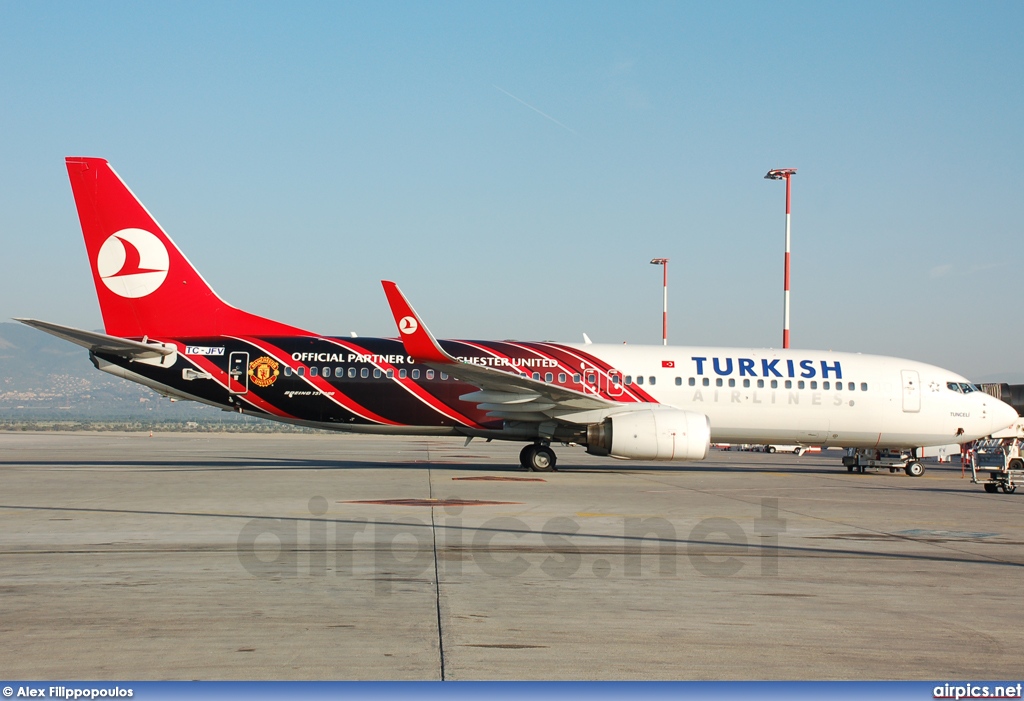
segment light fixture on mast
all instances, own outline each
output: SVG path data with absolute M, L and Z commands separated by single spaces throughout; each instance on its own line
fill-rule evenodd
M 663 345 L 667 346 L 667 270 L 669 258 L 654 258 L 649 262 L 654 265 L 661 265 L 663 268 Z
M 790 258 L 791 230 L 791 177 L 797 172 L 797 168 L 770 169 L 764 179 L 785 180 L 786 184 L 785 217 L 785 247 L 784 270 L 784 307 L 783 330 L 783 348 L 788 349 L 790 345 Z

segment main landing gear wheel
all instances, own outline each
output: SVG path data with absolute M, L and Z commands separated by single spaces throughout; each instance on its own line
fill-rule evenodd
M 987 493 L 998 493 L 999 485 L 995 483 L 985 483 L 984 488 Z
M 921 463 L 917 462 L 911 462 L 906 466 L 905 471 L 907 475 L 913 477 L 917 477 L 922 476 L 925 472 L 925 467 Z
M 1009 494 L 1013 494 L 1016 490 L 1016 485 L 1003 484 L 1003 489 L 1004 493 Z
M 771 454 L 776 452 L 776 448 L 773 446 L 768 446 L 766 450 L 767 453 Z
M 532 444 L 524 447 L 520 454 L 520 461 L 523 466 L 531 471 L 542 472 L 551 472 L 555 471 L 556 459 L 555 453 L 548 446 L 537 444 Z

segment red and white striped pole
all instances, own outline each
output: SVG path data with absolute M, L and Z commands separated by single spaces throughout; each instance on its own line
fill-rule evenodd
M 667 346 L 667 269 L 669 258 L 655 258 L 650 261 L 651 264 L 660 265 L 663 267 L 663 345 Z
M 786 183 L 785 228 L 784 288 L 783 346 L 784 350 L 790 348 L 790 268 L 791 246 L 791 177 L 798 171 L 794 168 L 770 170 L 764 179 L 780 180 L 784 179 Z

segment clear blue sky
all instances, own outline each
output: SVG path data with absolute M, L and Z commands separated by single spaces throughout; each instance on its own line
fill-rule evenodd
M 95 329 L 101 325 L 63 161 L 68 154 L 106 157 L 221 295 L 236 306 L 325 333 L 395 335 L 379 279 L 396 279 L 440 337 L 570 340 L 660 343 L 661 276 L 651 257 L 670 257 L 670 343 L 757 346 L 780 345 L 784 185 L 762 179 L 772 167 L 794 167 L 792 345 L 899 355 L 934 362 L 977 379 L 1024 374 L 1021 233 L 1024 210 L 1024 4 L 1019 2 L 441 3 L 57 3 L 0 2 L 0 241 L 0 317 L 28 316 Z

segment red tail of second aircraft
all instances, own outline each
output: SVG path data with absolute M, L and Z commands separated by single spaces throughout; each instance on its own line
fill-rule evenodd
M 305 335 L 305 331 L 239 310 L 220 299 L 111 167 L 105 159 L 68 156 L 66 163 L 81 224 L 106 332 L 119 337 L 209 337 L 223 335 Z

